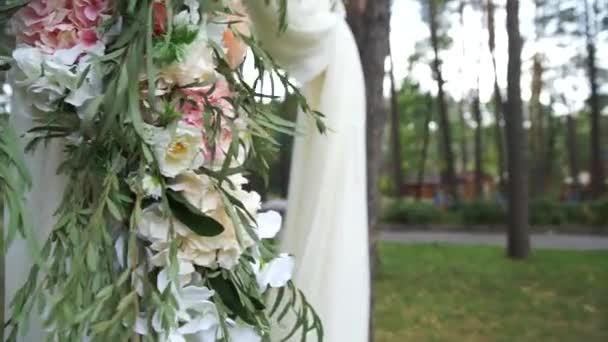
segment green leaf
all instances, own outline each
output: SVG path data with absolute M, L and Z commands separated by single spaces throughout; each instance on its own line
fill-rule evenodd
M 3 12 L 11 10 L 27 5 L 31 0 L 16 0 L 14 1 L 8 1 L 4 3 L 6 4 L 0 5 L 0 12 Z
M 209 237 L 216 236 L 222 233 L 224 229 L 222 225 L 214 219 L 204 214 L 199 210 L 188 203 L 183 197 L 173 190 L 167 190 L 167 200 L 172 213 L 175 217 L 177 219 L 184 224 L 194 232 L 199 235 Z
M 108 198 L 106 201 L 106 204 L 109 211 L 116 220 L 121 221 L 123 218 L 121 212 L 119 208 L 113 201 Z
M 253 318 L 251 312 L 244 306 L 239 297 L 238 291 L 234 284 L 221 276 L 209 278 L 209 280 L 211 287 L 219 296 L 226 307 L 245 322 L 255 326 L 256 323 L 254 316 Z

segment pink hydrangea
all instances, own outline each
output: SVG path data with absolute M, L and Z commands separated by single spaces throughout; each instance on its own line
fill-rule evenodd
M 185 101 L 179 109 L 184 115 L 183 120 L 187 123 L 201 128 L 203 124 L 203 114 L 207 105 L 219 108 L 226 114 L 232 111 L 232 107 L 229 101 L 227 100 L 231 95 L 228 85 L 225 79 L 219 79 L 213 87 L 209 86 L 201 87 L 193 87 L 182 89 L 181 91 L 188 101 Z
M 13 18 L 13 27 L 17 36 L 18 42 L 38 47 L 43 51 L 50 54 L 59 49 L 69 49 L 80 43 L 85 47 L 94 46 L 101 38 L 96 30 L 101 21 L 112 12 L 111 0 L 34 0 L 18 11 Z
M 180 112 L 184 114 L 182 120 L 188 124 L 199 128 L 203 130 L 203 116 L 206 106 L 210 105 L 220 109 L 226 117 L 232 118 L 233 114 L 232 104 L 227 100 L 231 95 L 228 85 L 225 79 L 220 79 L 215 83 L 214 87 L 194 87 L 182 89 L 181 92 L 186 96 L 187 100 L 179 108 Z M 233 138 L 233 133 L 226 121 L 231 119 L 223 118 L 219 133 L 215 141 L 210 141 L 209 137 L 203 136 L 203 142 L 201 149 L 204 155 L 206 161 L 216 161 L 222 157 L 227 151 Z

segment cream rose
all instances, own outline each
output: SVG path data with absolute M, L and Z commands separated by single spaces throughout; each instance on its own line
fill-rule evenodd
M 230 269 L 236 265 L 242 253 L 233 224 L 222 205 L 208 214 L 223 226 L 224 230 L 221 234 L 211 237 L 200 236 L 192 231 L 186 226 L 177 220 L 173 220 L 173 225 L 176 236 L 174 237 L 179 245 L 177 256 L 180 262 L 180 269 L 190 269 L 189 264 L 213 268 L 219 267 Z M 161 267 L 166 265 L 168 261 L 169 238 L 171 230 L 171 222 L 169 218 L 163 216 L 158 206 L 151 206 L 144 211 L 139 229 L 139 236 L 151 242 L 150 248 L 156 253 L 151 260 L 154 265 Z M 181 271 L 180 276 L 186 276 Z
M 165 83 L 182 87 L 214 80 L 215 76 L 215 65 L 213 55 L 213 51 L 207 44 L 207 42 L 199 37 L 191 44 L 187 48 L 184 54 L 184 60 L 175 62 L 160 70 L 159 76 Z
M 152 139 L 154 149 L 159 165 L 160 170 L 163 175 L 169 177 L 174 177 L 183 172 L 198 168 L 203 164 L 204 158 L 200 150 L 201 145 L 203 140 L 201 131 L 195 127 L 179 121 L 178 123 L 156 134 Z

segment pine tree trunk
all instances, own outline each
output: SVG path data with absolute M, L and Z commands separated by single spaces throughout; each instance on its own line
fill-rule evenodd
M 378 182 L 382 156 L 381 147 L 383 130 L 387 122 L 388 114 L 384 105 L 383 86 L 385 73 L 384 68 L 384 63 L 389 51 L 389 38 L 390 0 L 367 1 L 364 6 L 355 1 L 347 7 L 348 13 L 348 20 L 358 43 L 366 85 L 367 113 L 367 150 L 368 162 L 367 166 L 368 184 L 368 204 L 370 228 L 370 241 L 373 260 L 376 260 L 374 227 L 377 221 L 377 213 L 379 201 Z M 361 12 L 362 8 L 366 9 Z
M 530 138 L 530 150 L 535 157 L 532 166 L 530 189 L 532 198 L 540 196 L 544 188 L 543 184 L 544 180 L 543 169 L 547 155 L 544 132 L 544 118 L 542 106 L 540 102 L 540 97 L 542 89 L 542 83 L 543 67 L 539 54 L 535 54 L 533 58 L 531 93 L 531 98 L 529 104 L 529 113 L 531 121 Z
M 566 125 L 567 125 L 566 130 L 566 142 L 568 155 L 569 167 L 570 178 L 572 179 L 572 196 L 575 200 L 579 200 L 581 195 L 581 188 L 580 183 L 578 178 L 580 172 L 578 154 L 578 149 L 576 123 L 576 119 L 572 115 L 568 115 Z
M 508 101 L 507 106 L 506 121 L 508 148 L 509 180 L 509 187 L 508 242 L 507 255 L 514 259 L 523 259 L 528 257 L 530 253 L 530 246 L 528 226 L 528 178 L 527 141 L 523 126 L 523 116 L 520 81 L 521 77 L 521 59 L 522 41 L 519 29 L 519 0 L 507 0 L 507 25 L 509 58 L 508 63 L 508 84 L 507 93 Z
M 459 199 L 457 185 L 457 181 L 454 168 L 454 157 L 452 147 L 452 143 L 450 125 L 444 91 L 444 82 L 439 51 L 438 22 L 438 0 L 430 0 L 429 6 L 431 41 L 434 54 L 434 59 L 432 63 L 432 67 L 438 88 L 437 100 L 439 119 L 441 131 L 441 149 L 445 163 L 442 172 L 443 181 L 447 188 L 448 193 L 454 203 L 458 203 Z
M 557 131 L 558 127 L 557 119 L 551 114 L 553 113 L 549 113 L 545 115 L 546 123 L 545 129 L 547 136 L 545 143 L 545 147 L 546 155 L 543 159 L 542 172 L 543 177 L 540 179 L 541 187 L 542 185 L 541 192 L 546 194 L 550 187 L 553 180 L 553 172 L 554 168 L 552 167 L 556 156 Z
M 385 59 L 389 52 L 390 0 L 354 0 L 347 2 L 347 19 L 358 45 L 366 84 L 367 116 L 367 178 L 369 229 L 370 276 L 373 281 L 379 259 L 376 244 L 376 229 L 379 206 L 379 192 L 378 185 L 381 162 L 381 147 L 383 130 L 386 124 L 388 115 L 383 97 L 384 65 Z M 369 330 L 369 340 L 373 341 L 374 336 L 373 315 L 370 315 Z M 373 294 L 370 299 L 370 306 L 373 311 Z M 373 282 L 371 282 L 372 289 L 371 293 L 373 293 Z
M 589 4 L 589 0 L 585 0 L 585 34 L 587 42 L 587 65 L 590 90 L 591 94 L 589 99 L 591 122 L 591 138 L 590 149 L 591 163 L 590 168 L 591 176 L 590 193 L 592 198 L 599 198 L 604 192 L 605 185 L 604 182 L 604 173 L 601 156 L 600 107 L 598 90 L 597 73 L 598 75 L 596 56 L 595 33 L 592 28 L 593 24 L 589 7 L 597 4 Z
M 488 41 L 491 55 L 494 77 L 494 105 L 495 135 L 495 143 L 497 151 L 498 161 L 498 176 L 499 182 L 498 186 L 501 193 L 505 194 L 506 181 L 505 177 L 507 168 L 506 161 L 506 152 L 502 125 L 503 123 L 503 118 L 504 106 L 501 91 L 498 82 L 498 77 L 495 54 L 495 6 L 493 0 L 488 0 L 487 3 L 488 35 Z
M 389 46 L 390 73 L 391 103 L 391 141 L 392 145 L 393 167 L 394 184 L 395 186 L 397 196 L 401 196 L 403 189 L 402 157 L 400 134 L 400 122 L 398 102 L 396 87 L 396 82 L 394 72 L 394 63 L 392 54 Z
M 475 145 L 474 149 L 475 167 L 474 183 L 475 187 L 475 195 L 476 199 L 481 199 L 483 196 L 483 178 L 482 137 L 482 127 L 481 112 L 479 96 L 477 95 L 473 98 L 472 106 L 472 110 L 476 124 L 475 131 Z
M 430 132 L 429 125 L 431 121 L 432 117 L 433 108 L 432 107 L 432 99 L 430 95 L 428 95 L 427 100 L 427 109 L 425 115 L 425 119 L 423 127 L 423 142 L 421 154 L 421 158 L 417 177 L 416 200 L 419 201 L 422 197 L 422 190 L 424 183 L 424 178 L 426 165 L 426 161 L 428 156 L 428 151 L 430 139 Z
M 461 166 L 460 173 L 466 173 L 469 161 L 468 154 L 467 139 L 466 134 L 467 126 L 464 115 L 464 99 L 461 99 L 458 104 L 458 110 L 459 122 L 461 130 L 460 145 L 461 162 Z
M 460 144 L 461 164 L 460 173 L 465 173 L 467 170 L 469 162 L 468 159 L 467 134 L 467 126 L 464 114 L 465 98 L 464 91 L 461 98 L 458 102 L 458 106 L 457 108 L 461 134 L 460 139 Z M 466 4 L 465 0 L 460 0 L 458 10 L 459 16 L 459 20 L 460 28 L 464 30 L 464 11 Z M 467 37 L 463 37 L 463 41 L 461 55 L 464 61 L 466 57 L 465 40 L 466 42 Z M 462 64 L 459 64 L 458 75 L 461 77 L 465 77 L 464 72 Z

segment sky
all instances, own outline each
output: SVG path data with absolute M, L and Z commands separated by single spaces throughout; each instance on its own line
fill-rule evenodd
M 464 11 L 464 26 L 459 25 L 458 14 L 448 17 L 451 26 L 448 32 L 454 43 L 448 50 L 442 52 L 443 68 L 446 91 L 456 100 L 469 93 L 471 89 L 475 89 L 478 76 L 480 84 L 480 98 L 483 103 L 491 100 L 494 78 L 491 59 L 487 42 L 488 36 L 483 26 L 486 19 L 478 12 L 467 6 Z M 430 36 L 428 24 L 422 21 L 420 4 L 420 0 L 394 0 L 392 10 L 390 43 L 395 62 L 395 74 L 398 81 L 408 76 L 419 82 L 423 90 L 436 93 L 436 85 L 431 76 L 430 66 L 424 63 L 418 63 L 411 68 L 407 58 L 416 52 L 416 42 L 426 39 Z M 567 42 L 566 46 L 560 46 L 560 42 L 554 39 L 545 39 L 540 42 L 535 42 L 534 18 L 535 8 L 533 0 L 520 0 L 520 29 L 525 41 L 522 54 L 522 99 L 529 100 L 530 93 L 532 57 L 537 51 L 544 52 L 545 66 L 558 66 L 567 64 L 576 51 L 585 48 L 579 43 Z M 546 71 L 544 76 L 548 87 L 552 87 L 565 95 L 565 102 L 560 97 L 554 107 L 555 112 L 560 116 L 582 109 L 589 92 L 584 70 L 579 70 L 577 75 L 564 78 L 556 70 Z M 504 8 L 504 0 L 497 0 L 496 17 L 496 53 L 499 85 L 502 89 L 506 89 L 507 64 L 508 60 L 506 23 L 506 12 Z M 599 65 L 608 66 L 608 45 L 602 36 L 598 45 Z M 544 91 L 541 95 L 541 103 L 550 104 L 550 91 Z

